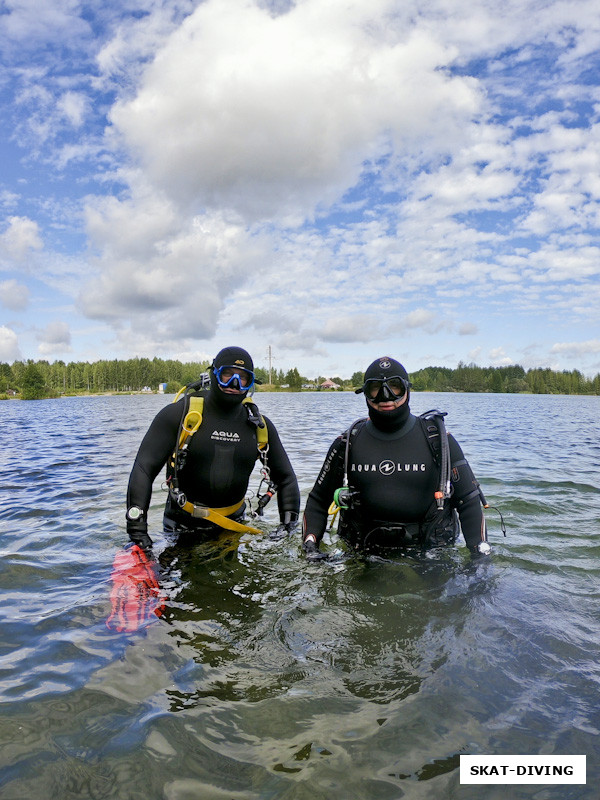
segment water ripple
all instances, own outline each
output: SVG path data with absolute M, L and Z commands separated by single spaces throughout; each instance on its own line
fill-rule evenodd
M 490 502 L 504 513 L 508 535 L 503 538 L 496 512 L 487 512 L 493 559 L 472 564 L 464 549 L 395 561 L 348 556 L 334 533 L 327 537 L 333 559 L 313 565 L 302 559 L 298 538 L 276 542 L 251 536 L 183 547 L 169 543 L 161 532 L 162 496 L 157 479 L 150 517 L 163 599 L 162 613 L 137 631 L 108 630 L 112 561 L 125 542 L 124 493 L 135 452 L 153 416 L 169 399 L 156 396 L 63 399 L 34 404 L 0 403 L 0 416 L 9 446 L 0 449 L 2 537 L 0 541 L 0 698 L 5 704 L 0 726 L 0 782 L 7 797 L 89 798 L 136 797 L 142 789 L 147 800 L 181 800 L 186 797 L 233 798 L 367 797 L 377 800 L 405 797 L 476 798 L 457 782 L 459 753 L 587 753 L 589 787 L 544 787 L 543 800 L 592 800 L 600 774 L 598 691 L 600 683 L 600 544 L 596 543 L 600 514 L 598 398 L 442 395 L 413 394 L 412 406 L 417 412 L 436 407 L 449 411 L 448 424 L 469 458 Z M 331 440 L 364 411 L 364 399 L 351 393 L 258 395 L 259 406 L 276 424 L 298 474 L 303 499 L 308 494 Z M 519 787 L 519 798 L 542 798 L 539 787 Z M 267 531 L 278 521 L 274 503 L 261 525 Z

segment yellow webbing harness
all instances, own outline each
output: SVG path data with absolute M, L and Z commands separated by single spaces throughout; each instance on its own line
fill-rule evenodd
M 181 509 L 197 519 L 205 519 L 225 529 L 242 533 L 262 534 L 263 531 L 233 520 L 229 516 L 237 511 L 244 502 L 244 498 L 231 506 L 219 508 L 213 508 L 189 501 L 177 486 L 176 474 L 181 455 L 186 453 L 191 438 L 201 426 L 204 401 L 203 397 L 189 395 L 189 403 L 187 412 L 182 420 L 178 442 L 170 461 L 171 476 L 167 480 L 167 484 L 172 495 Z M 257 446 L 263 460 L 268 450 L 268 430 L 264 419 L 256 409 L 263 427 L 257 426 Z M 245 398 L 242 402 L 245 406 L 254 405 L 251 398 Z M 174 402 L 178 400 L 182 392 L 176 395 Z M 248 409 L 251 415 L 252 410 Z

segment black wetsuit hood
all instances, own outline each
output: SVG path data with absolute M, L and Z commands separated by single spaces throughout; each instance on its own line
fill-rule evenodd
M 355 392 L 364 391 L 367 381 L 371 380 L 384 381 L 389 378 L 400 377 L 406 381 L 406 401 L 400 406 L 391 411 L 381 412 L 372 407 L 365 392 L 369 416 L 375 427 L 385 432 L 396 432 L 404 426 L 410 417 L 410 385 L 408 373 L 402 364 L 389 356 L 384 356 L 375 360 L 367 369 L 364 376 L 364 385 Z
M 215 357 L 211 366 L 210 375 L 210 379 L 211 389 L 209 393 L 207 401 L 213 405 L 225 411 L 230 410 L 240 405 L 247 395 L 248 391 L 236 394 L 231 394 L 223 391 L 220 387 L 216 378 L 215 371 L 221 367 L 237 365 L 253 373 L 254 369 L 253 360 L 247 351 L 240 347 L 230 346 L 222 349 Z

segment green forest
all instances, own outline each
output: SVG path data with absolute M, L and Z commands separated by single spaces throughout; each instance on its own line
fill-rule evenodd
M 83 394 L 124 393 L 157 391 L 162 383 L 165 393 L 174 393 L 183 386 L 198 379 L 199 375 L 208 368 L 208 362 L 181 362 L 173 360 L 135 358 L 126 360 L 101 360 L 93 363 L 81 362 L 16 361 L 12 365 L 0 362 L 0 399 L 38 399 Z M 600 373 L 593 378 L 586 378 L 579 370 L 557 371 L 546 368 L 525 369 L 517 365 L 498 367 L 483 367 L 461 363 L 454 369 L 443 367 L 427 367 L 410 375 L 414 391 L 600 395 Z M 318 390 L 327 379 L 323 376 L 310 377 L 302 376 L 297 369 L 267 371 L 259 367 L 255 374 L 262 383 L 256 390 L 287 391 Z M 338 391 L 351 390 L 363 384 L 363 373 L 357 371 L 350 377 L 329 376 L 329 380 L 338 386 Z

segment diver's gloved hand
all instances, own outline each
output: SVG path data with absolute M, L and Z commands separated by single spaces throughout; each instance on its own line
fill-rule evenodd
M 489 557 L 491 554 L 491 547 L 487 541 L 482 541 L 484 542 L 480 542 L 475 546 L 469 548 L 472 557 L 475 558 Z
M 302 547 L 306 555 L 307 561 L 316 561 L 321 560 L 327 558 L 327 554 L 320 552 L 318 548 L 318 544 L 313 539 L 310 534 L 302 543 Z
M 297 527 L 298 523 L 298 514 L 295 512 L 288 512 L 290 511 L 284 513 L 283 518 L 276 530 L 270 533 L 269 537 L 273 540 L 278 540 L 284 538 L 284 537 L 293 533 Z
M 147 521 L 132 521 L 128 519 L 127 522 L 127 531 L 129 538 L 134 544 L 138 545 L 141 549 L 147 551 L 152 549 L 153 542 L 147 532 Z

